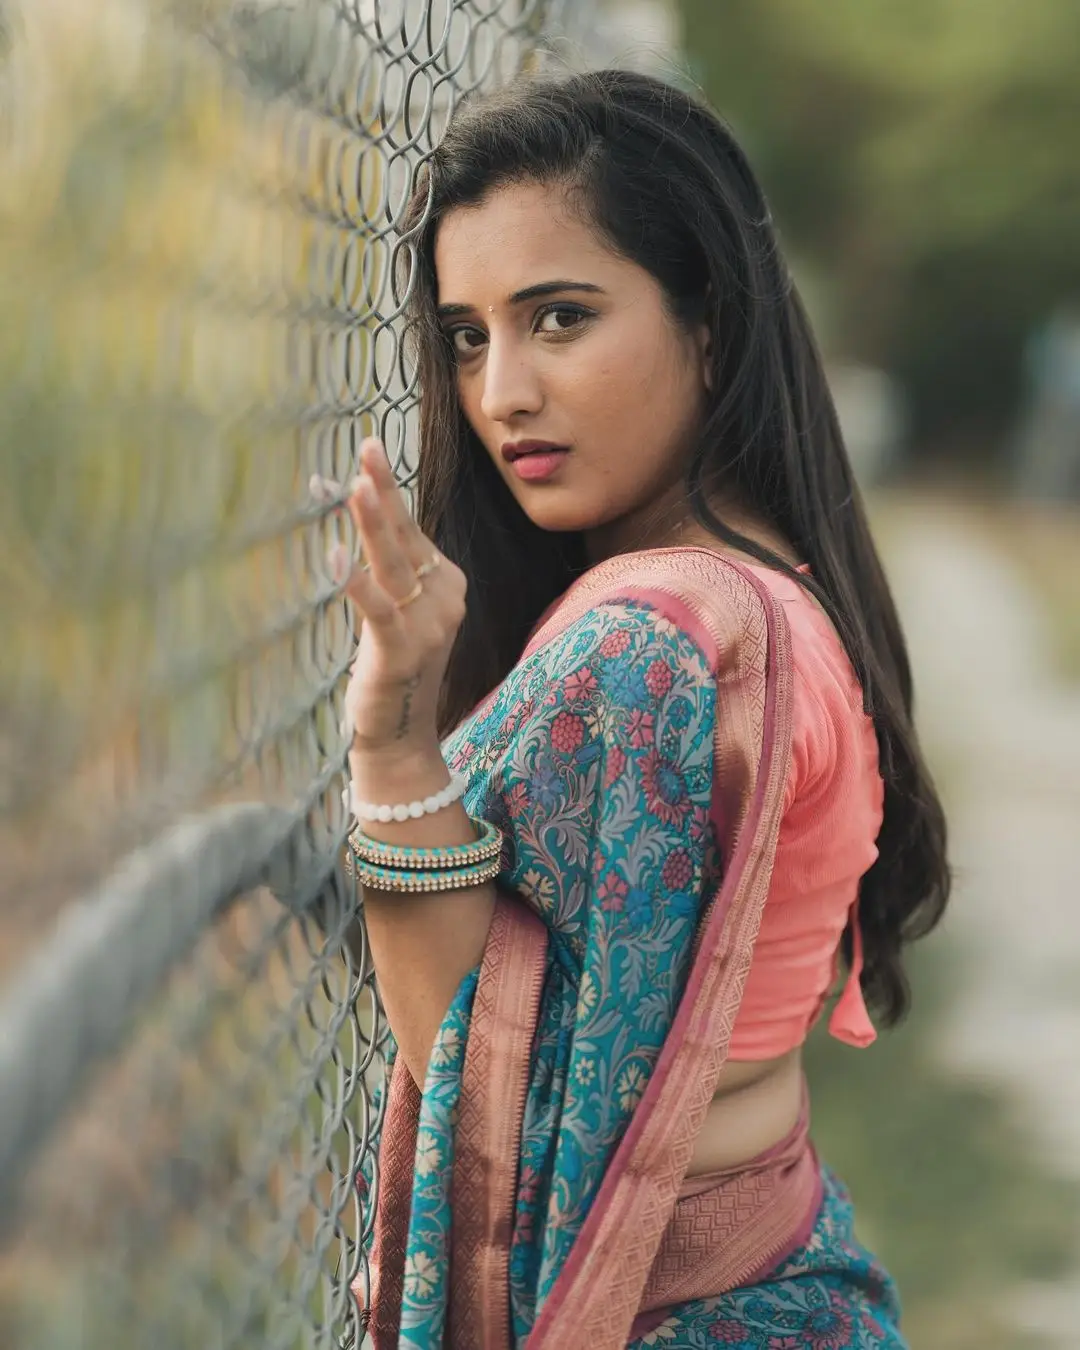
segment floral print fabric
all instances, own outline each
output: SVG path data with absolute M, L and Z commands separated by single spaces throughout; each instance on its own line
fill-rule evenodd
M 447 764 L 468 779 L 465 807 L 499 826 L 507 840 L 499 880 L 540 916 L 549 930 L 548 961 L 533 1051 L 521 1142 L 518 1196 L 510 1256 L 512 1335 L 522 1345 L 561 1270 L 668 1035 L 688 971 L 696 926 L 721 880 L 721 864 L 711 820 L 716 685 L 708 661 L 695 640 L 652 603 L 600 603 L 526 658 L 443 744 Z M 477 971 L 463 982 L 438 1038 L 424 1086 L 406 1261 L 400 1344 L 431 1349 L 442 1345 L 447 1316 L 455 1115 Z M 717 1343 L 713 1340 L 668 1340 L 673 1346 Z
M 418 1124 L 409 1241 L 406 1257 L 401 1319 L 401 1343 L 441 1347 L 443 1341 L 450 1263 L 450 1231 L 445 1217 L 450 1213 L 452 1133 L 447 1130 L 447 1122 L 452 1122 L 460 1095 L 469 1017 L 477 984 L 478 971 L 471 972 L 458 990 L 436 1038 L 428 1068 Z

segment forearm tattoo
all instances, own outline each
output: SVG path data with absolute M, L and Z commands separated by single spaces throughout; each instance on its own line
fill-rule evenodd
M 413 696 L 421 684 L 422 676 L 417 674 L 404 683 L 403 702 L 401 714 L 395 733 L 395 739 L 402 739 L 408 734 Z

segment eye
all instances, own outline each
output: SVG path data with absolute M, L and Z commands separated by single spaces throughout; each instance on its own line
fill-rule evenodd
M 456 357 L 468 356 L 474 354 L 486 340 L 486 335 L 482 330 L 466 325 L 462 325 L 446 331 L 446 336 Z
M 584 321 L 594 316 L 593 312 L 580 306 L 563 303 L 551 304 L 540 311 L 537 317 L 537 330 L 552 335 L 569 333 L 581 326 Z M 548 319 L 556 320 L 557 322 L 545 325 Z

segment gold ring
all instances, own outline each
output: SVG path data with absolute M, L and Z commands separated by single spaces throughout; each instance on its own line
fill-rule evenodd
M 432 555 L 431 559 L 419 567 L 416 572 L 416 576 L 421 579 L 428 575 L 441 565 L 441 555 L 436 553 Z
M 421 594 L 424 588 L 421 580 L 417 579 L 414 587 L 406 597 L 399 601 L 395 602 L 395 607 L 399 610 L 401 610 L 416 600 Z

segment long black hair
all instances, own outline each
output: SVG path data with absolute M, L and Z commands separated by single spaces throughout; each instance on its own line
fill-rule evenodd
M 411 277 L 409 326 L 416 341 L 421 392 L 421 445 L 417 485 L 418 519 L 424 530 L 468 575 L 467 613 L 444 682 L 439 724 L 445 734 L 513 669 L 532 625 L 586 566 L 581 534 L 543 531 L 519 507 L 464 417 L 458 396 L 454 358 L 436 315 L 435 237 L 442 218 L 455 207 L 478 204 L 493 190 L 512 183 L 541 183 L 568 190 L 608 245 L 657 279 L 673 318 L 687 326 L 705 320 L 712 330 L 712 390 L 685 486 L 694 517 L 718 539 L 791 576 L 815 595 L 831 617 L 861 683 L 878 738 L 886 796 L 878 859 L 862 881 L 859 910 L 864 943 L 863 990 L 885 1025 L 904 1015 L 911 997 L 900 959 L 902 944 L 929 932 L 943 913 L 950 886 L 944 815 L 913 730 L 911 671 L 901 626 L 852 473 L 815 338 L 781 253 L 762 189 L 729 129 L 704 103 L 658 79 L 611 69 L 559 79 L 531 78 L 461 105 L 421 174 L 404 224 Z M 813 569 L 808 577 L 761 545 L 729 529 L 708 504 L 717 483 L 778 529 Z

